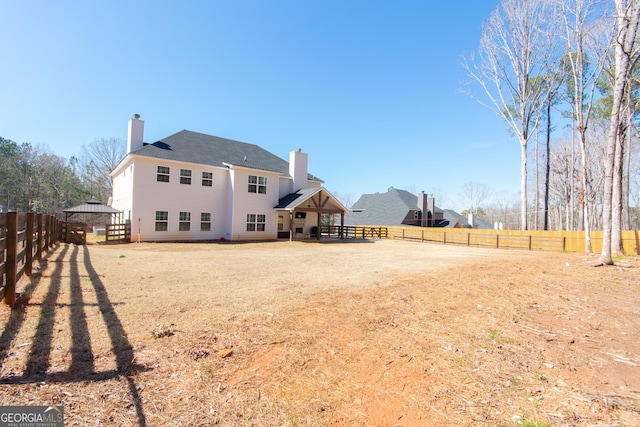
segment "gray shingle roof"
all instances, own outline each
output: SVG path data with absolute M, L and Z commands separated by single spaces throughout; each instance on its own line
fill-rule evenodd
M 83 204 L 73 207 L 65 209 L 64 212 L 73 214 L 78 213 L 84 213 L 107 214 L 122 213 L 122 211 L 113 208 L 109 206 L 103 204 L 97 201 L 91 200 Z
M 385 193 L 363 194 L 357 202 L 352 206 L 351 211 L 345 215 L 345 225 L 400 225 L 408 213 L 412 209 L 417 209 L 417 196 L 407 191 L 391 188 Z
M 279 200 L 279 203 L 273 208 L 278 209 L 291 209 L 298 205 L 302 201 L 307 199 L 312 196 L 316 193 L 322 190 L 322 188 L 308 188 L 304 189 L 301 189 L 294 193 L 289 194 Z
M 289 176 L 289 163 L 279 157 L 256 145 L 195 132 L 186 130 L 182 131 L 153 143 L 147 144 L 132 154 L 137 155 L 204 165 L 224 167 L 224 163 L 255 169 L 281 173 L 285 176 Z M 309 174 L 307 178 L 320 181 L 317 177 Z

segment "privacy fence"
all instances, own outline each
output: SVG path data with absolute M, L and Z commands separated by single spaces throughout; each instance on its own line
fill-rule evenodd
M 60 240 L 63 233 L 63 222 L 50 215 L 27 213 L 20 213 L 10 212 L 8 213 L 0 213 L 0 300 L 4 299 L 5 303 L 12 305 L 15 301 L 17 281 L 24 275 L 31 276 L 33 263 L 38 260 Z
M 532 250 L 540 250 L 584 253 L 586 249 L 585 242 L 585 233 L 581 231 L 539 231 L 460 229 L 429 228 L 391 226 L 387 228 L 388 238 L 417 241 L 500 248 L 510 248 Z M 622 231 L 622 239 L 624 251 L 628 255 L 640 255 L 640 232 L 636 230 Z M 602 231 L 592 231 L 590 235 L 592 251 L 597 254 L 602 251 Z

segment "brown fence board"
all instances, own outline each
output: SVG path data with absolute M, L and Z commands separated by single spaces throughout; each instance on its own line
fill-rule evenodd
M 15 302 L 16 290 L 16 285 L 23 275 L 31 275 L 31 269 L 34 259 L 40 259 L 42 250 L 46 250 L 60 239 L 59 231 L 61 230 L 60 221 L 51 216 L 38 214 L 38 224 L 34 224 L 35 215 L 31 213 L 20 213 L 11 212 L 7 213 L 0 213 L 0 298 L 10 305 Z

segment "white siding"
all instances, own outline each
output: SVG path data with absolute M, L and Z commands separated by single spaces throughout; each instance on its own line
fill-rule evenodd
M 130 158 L 120 169 L 118 174 L 113 177 L 113 198 L 111 206 L 116 209 L 123 211 L 123 216 L 125 220 L 130 219 L 132 212 L 133 189 L 134 175 L 134 163 Z
M 132 240 L 152 241 L 199 240 L 216 240 L 226 236 L 227 213 L 225 208 L 226 204 L 228 173 L 226 169 L 151 158 L 137 158 L 136 163 L 136 177 L 134 185 L 134 191 L 132 219 Z M 155 231 L 156 219 L 156 211 L 168 211 L 167 231 Z M 191 212 L 190 231 L 179 231 L 179 212 Z M 170 168 L 170 182 L 157 182 L 157 166 L 166 166 Z M 211 231 L 200 231 L 202 212 L 211 213 Z M 192 172 L 190 185 L 180 183 L 180 169 L 188 169 Z M 213 173 L 212 187 L 202 185 L 202 171 Z
M 231 240 L 268 240 L 277 238 L 277 213 L 273 208 L 277 205 L 279 197 L 279 178 L 280 174 L 276 173 L 235 167 L 231 171 L 231 181 L 233 190 L 231 228 Z M 265 232 L 247 232 L 247 214 L 264 214 L 266 217 Z M 248 192 L 248 179 L 249 175 L 263 176 L 267 178 L 267 194 L 253 193 Z

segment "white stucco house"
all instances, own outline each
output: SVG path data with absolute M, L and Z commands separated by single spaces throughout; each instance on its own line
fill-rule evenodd
M 321 214 L 327 213 L 344 215 L 346 208 L 322 186 L 322 180 L 308 173 L 308 155 L 299 149 L 289 153 L 289 162 L 256 145 L 185 130 L 152 143 L 144 143 L 144 121 L 135 114 L 129 121 L 126 156 L 112 172 L 113 188 L 111 206 L 123 212 L 124 219 L 131 224 L 131 241 L 252 240 L 265 240 L 319 237 Z

